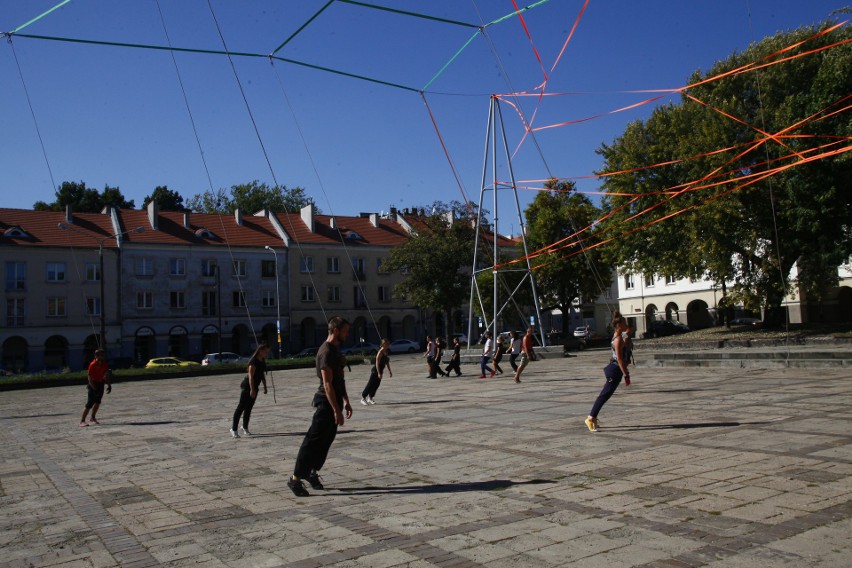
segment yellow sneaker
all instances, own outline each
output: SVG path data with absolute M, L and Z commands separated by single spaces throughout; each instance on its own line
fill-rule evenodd
M 597 425 L 595 419 L 590 417 L 585 418 L 585 423 L 590 431 L 592 432 L 596 432 L 597 430 Z

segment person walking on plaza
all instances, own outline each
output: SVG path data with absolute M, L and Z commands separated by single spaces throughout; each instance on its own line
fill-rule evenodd
M 536 357 L 534 352 L 533 339 L 534 327 L 530 325 L 521 341 L 521 350 L 520 363 L 514 375 L 514 381 L 517 383 L 521 383 L 520 378 L 522 373 L 530 361 L 534 361 Z
M 522 351 L 521 343 L 522 341 L 517 332 L 511 330 L 510 335 L 510 341 L 509 360 L 513 371 L 517 372 L 518 367 L 516 360 Z
M 237 430 L 241 416 L 242 418 L 242 433 L 247 436 L 251 436 L 249 425 L 252 409 L 256 401 L 259 385 L 263 383 L 263 392 L 267 395 L 267 387 L 265 378 L 266 370 L 266 360 L 270 350 L 269 345 L 264 341 L 259 344 L 249 360 L 247 367 L 247 373 L 240 386 L 241 393 L 238 405 L 234 413 L 230 433 L 233 438 L 239 438 L 240 436 Z
M 450 359 L 449 363 L 445 371 L 446 375 L 449 376 L 450 371 L 453 370 L 455 371 L 455 376 L 461 376 L 462 374 L 460 368 L 460 356 L 461 342 L 458 337 L 453 337 L 453 352 Z
M 590 431 L 594 432 L 598 430 L 599 424 L 597 417 L 604 404 L 609 400 L 616 390 L 623 376 L 626 385 L 630 386 L 630 375 L 628 369 L 629 361 L 627 351 L 629 347 L 624 335 L 628 330 L 627 320 L 619 314 L 613 321 L 613 335 L 611 343 L 611 360 L 604 370 L 606 382 L 594 403 L 590 413 L 584 422 Z
M 505 351 L 505 347 L 502 336 L 498 335 L 495 341 L 494 356 L 493 354 L 492 363 L 494 368 L 494 372 L 502 375 L 503 371 L 499 364 Z
M 442 370 L 441 365 L 442 358 L 446 347 L 446 344 L 441 336 L 437 336 L 434 341 L 435 345 L 435 355 L 433 365 L 433 375 L 437 374 L 443 377 L 447 374 Z
M 426 338 L 427 343 L 426 348 L 424 355 L 427 361 L 428 374 L 428 378 L 437 378 L 437 374 L 435 370 L 434 361 L 437 347 L 435 341 L 430 337 L 432 336 L 427 335 Z
M 390 377 L 394 377 L 390 365 L 389 354 L 389 346 L 390 344 L 388 339 L 382 339 L 380 342 L 380 349 L 376 355 L 375 362 L 371 370 L 371 374 L 367 384 L 362 392 L 362 396 L 360 401 L 362 405 L 375 404 L 374 398 L 383 376 L 384 369 L 387 368 Z
M 324 488 L 319 475 L 336 435 L 338 427 L 344 424 L 345 419 L 351 418 L 353 412 L 346 389 L 344 368 L 346 364 L 346 357 L 340 353 L 340 346 L 348 337 L 350 325 L 344 318 L 335 316 L 328 321 L 328 337 L 319 349 L 316 358 L 316 373 L 320 381 L 320 386 L 313 399 L 315 410 L 311 424 L 298 452 L 293 473 L 287 484 L 296 496 L 305 497 L 309 495 L 302 481 L 306 478 L 314 489 L 320 490 Z
M 100 406 L 105 389 L 107 393 L 111 393 L 111 374 L 104 349 L 99 348 L 95 350 L 93 361 L 88 365 L 87 382 L 87 399 L 80 423 L 80 427 L 88 427 L 87 416 L 91 409 L 91 416 L 88 421 L 93 424 L 100 424 L 96 416 Z
M 481 369 L 481 374 L 479 378 L 486 378 L 486 373 L 490 377 L 495 376 L 495 371 L 488 367 L 488 363 L 492 353 L 492 347 L 493 343 L 492 339 L 492 335 L 490 331 L 486 331 L 484 335 L 485 338 L 485 342 L 480 361 Z

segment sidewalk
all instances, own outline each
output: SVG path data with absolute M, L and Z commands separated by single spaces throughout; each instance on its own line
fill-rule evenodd
M 465 364 L 463 378 L 426 379 L 426 361 L 418 355 L 393 357 L 394 377 L 383 380 L 375 407 L 357 404 L 369 372 L 357 366 L 347 382 L 356 414 L 341 428 L 322 475 L 327 489 L 298 500 L 285 485 L 312 412 L 309 402 L 319 380 L 308 370 L 274 372 L 275 395 L 261 395 L 252 415 L 253 438 L 231 439 L 227 430 L 238 399 L 241 376 L 229 375 L 117 384 L 99 412 L 100 426 L 78 427 L 86 389 L 69 387 L 0 393 L 0 547 L 0 566 L 396 567 L 483 566 L 520 568 L 552 566 L 605 567 L 849 567 L 852 563 L 852 369 L 635 368 L 631 387 L 622 386 L 601 412 L 602 431 L 590 434 L 582 422 L 603 382 L 604 351 L 585 351 L 570 359 L 551 357 L 529 364 L 520 384 L 513 384 L 507 360 L 504 376 L 478 380 L 478 368 Z

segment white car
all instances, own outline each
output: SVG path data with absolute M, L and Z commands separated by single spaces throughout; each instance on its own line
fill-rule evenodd
M 588 340 L 592 338 L 593 332 L 590 327 L 586 326 L 580 326 L 574 329 L 573 335 L 574 337 L 581 338 Z
M 390 343 L 389 352 L 394 354 L 403 353 L 415 353 L 421 351 L 420 344 L 414 341 L 406 339 L 400 339 Z
M 201 362 L 202 365 L 210 365 L 234 363 L 238 363 L 247 361 L 247 359 L 238 355 L 238 354 L 231 352 L 222 352 L 220 353 L 212 353 L 205 355 Z

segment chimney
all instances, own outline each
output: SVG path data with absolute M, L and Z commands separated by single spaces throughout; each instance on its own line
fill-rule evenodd
M 65 223 L 69 225 L 71 225 L 74 223 L 72 210 L 72 206 L 69 204 L 67 204 L 65 210 Z
M 190 219 L 190 211 L 186 209 L 183 213 L 183 224 L 184 228 L 189 229 L 191 228 Z
M 242 226 L 243 224 L 242 216 L 242 212 L 238 207 L 235 211 L 235 221 L 238 226 Z
M 378 214 L 374 213 L 369 214 L 369 218 L 371 225 L 377 228 L 379 227 L 379 219 Z
M 329 227 L 332 229 L 336 230 L 337 228 L 336 218 L 332 216 L 332 217 L 329 218 Z
M 315 232 L 314 218 L 315 214 L 315 209 L 313 203 L 309 203 L 309 204 L 302 208 L 300 212 L 302 220 L 308 228 L 311 233 Z
M 147 212 L 148 220 L 150 225 L 153 230 L 159 230 L 158 225 L 158 206 L 156 201 L 152 200 L 147 207 Z
M 397 212 L 397 208 L 395 207 L 390 207 L 388 218 L 392 221 L 396 221 Z

